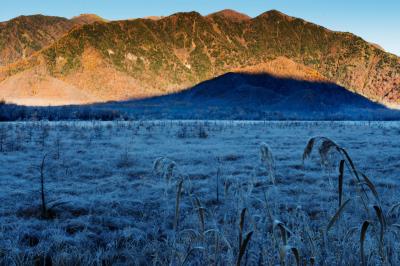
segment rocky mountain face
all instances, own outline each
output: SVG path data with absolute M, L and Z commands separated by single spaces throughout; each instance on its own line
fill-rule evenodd
M 269 11 L 253 19 L 228 9 L 208 16 L 202 16 L 196 12 L 180 13 L 157 19 L 140 19 L 108 22 L 100 21 L 74 28 L 50 45 L 42 49 L 45 45 L 38 45 L 28 51 L 40 51 L 29 57 L 24 56 L 21 48 L 16 49 L 15 56 L 1 57 L 4 62 L 6 57 L 9 62 L 19 54 L 22 59 L 13 64 L 0 68 L 0 98 L 22 104 L 38 105 L 100 102 L 112 100 L 138 99 L 178 92 L 204 81 L 214 78 L 228 72 L 265 73 L 278 77 L 312 81 L 330 81 L 377 102 L 392 106 L 400 106 L 400 58 L 386 52 L 356 36 L 349 33 L 335 32 L 300 19 L 288 16 L 277 11 Z M 60 19 L 60 28 L 66 28 L 71 21 Z M 24 37 L 19 37 L 12 41 L 2 41 L 2 43 L 20 43 Z M 27 23 L 27 27 L 37 32 L 35 24 Z M 26 47 L 24 43 L 9 47 Z M 50 40 L 49 34 L 45 39 Z

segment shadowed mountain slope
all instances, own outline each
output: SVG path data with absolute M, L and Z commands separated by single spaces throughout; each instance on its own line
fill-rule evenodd
M 349 91 L 344 88 L 332 83 L 321 81 L 308 81 L 278 77 L 267 74 L 228 73 L 177 93 L 140 100 L 110 102 L 101 104 L 54 107 L 26 107 L 7 105 L 2 106 L 0 120 L 27 119 L 31 118 L 56 120 L 61 119 L 110 119 L 122 118 L 137 119 L 211 119 L 280 120 L 387 120 L 400 119 L 400 111 L 391 110 L 362 96 Z
M 194 87 L 178 93 L 148 99 L 115 103 L 110 103 L 103 105 L 125 111 L 141 119 L 145 118 L 158 119 L 166 118 L 171 119 L 309 119 L 313 120 L 318 119 L 326 120 L 343 119 L 353 120 L 400 118 L 400 112 L 388 109 L 384 106 L 332 83 L 324 82 L 298 80 L 287 78 L 281 78 L 265 74 L 228 73 L 218 77 L 204 82 Z

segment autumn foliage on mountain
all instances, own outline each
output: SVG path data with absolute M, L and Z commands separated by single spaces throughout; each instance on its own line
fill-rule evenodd
M 113 21 L 109 22 L 96 17 L 68 19 L 40 16 L 22 17 L 0 24 L 0 65 L 0 97 L 12 102 L 31 105 L 54 105 L 101 102 L 113 100 L 139 99 L 182 91 L 204 81 L 214 78 L 229 72 L 254 73 L 267 73 L 274 76 L 302 80 L 335 83 L 372 100 L 390 106 L 400 106 L 400 58 L 384 51 L 376 45 L 367 42 L 351 33 L 335 32 L 298 18 L 291 17 L 274 10 L 252 18 L 231 10 L 226 10 L 205 16 L 195 12 L 175 14 L 167 17 Z

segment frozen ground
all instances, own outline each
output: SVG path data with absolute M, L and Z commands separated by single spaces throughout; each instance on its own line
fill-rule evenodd
M 400 124 L 391 122 L 171 122 L 96 122 L 20 123 L 0 124 L 0 265 L 82 265 L 231 265 L 239 263 L 241 241 L 243 254 L 241 265 L 295 265 L 298 251 L 301 265 L 359 265 L 362 258 L 360 245 L 364 245 L 366 263 L 370 265 L 400 265 L 400 219 L 396 203 L 400 201 L 400 137 Z M 327 225 L 338 209 L 338 155 L 330 152 L 328 166 L 321 167 L 317 149 L 303 166 L 302 155 L 309 139 L 315 136 L 327 136 L 348 151 L 357 169 L 371 179 L 379 197 L 378 201 L 366 181 L 357 182 L 348 169 L 344 172 L 343 202 L 351 198 L 327 233 Z M 40 165 L 45 154 L 43 171 L 45 194 L 48 207 L 47 219 L 41 217 L 40 178 Z M 260 143 L 266 143 L 272 153 L 274 160 L 260 161 Z M 364 241 L 360 242 L 363 221 L 370 222 Z M 361 188 L 369 195 L 363 206 Z M 154 171 L 154 163 L 159 156 L 169 158 L 158 161 Z M 241 231 L 241 212 L 246 207 Z M 384 220 L 379 218 L 379 207 L 383 210 Z

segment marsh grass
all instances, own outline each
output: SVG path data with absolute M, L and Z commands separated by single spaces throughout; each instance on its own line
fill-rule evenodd
M 327 233 L 345 212 L 345 208 L 352 200 L 351 198 L 347 199 L 342 205 L 344 170 L 344 166 L 346 165 L 356 182 L 355 183 L 358 188 L 359 196 L 361 198 L 362 204 L 365 210 L 365 215 L 371 219 L 369 220 L 365 220 L 362 225 L 360 236 L 360 258 L 362 265 L 367 265 L 367 259 L 365 253 L 365 244 L 364 246 L 367 230 L 371 224 L 373 227 L 373 233 L 375 233 L 378 240 L 378 252 L 381 262 L 385 264 L 387 257 L 384 238 L 387 227 L 386 217 L 381 206 L 381 201 L 377 190 L 371 179 L 357 169 L 353 161 L 347 151 L 328 138 L 322 137 L 317 137 L 309 140 L 303 154 L 303 162 L 310 156 L 314 148 L 320 141 L 319 154 L 323 165 L 327 165 L 329 160 L 327 155 L 332 149 L 339 153 L 342 158 L 339 164 L 338 192 L 339 208 L 329 222 L 326 231 Z M 367 204 L 374 210 L 375 218 L 370 214 Z M 400 205 L 395 204 L 390 208 L 388 214 L 389 214 Z
M 177 230 L 179 225 L 180 215 L 180 204 L 182 192 L 183 184 L 183 179 L 179 181 L 177 187 L 176 195 L 175 212 L 174 226 L 174 230 Z
M 46 219 L 50 218 L 49 211 L 48 213 L 47 203 L 45 195 L 45 166 L 46 158 L 48 157 L 48 153 L 46 153 L 43 157 L 39 168 L 40 174 L 40 183 L 41 207 L 41 216 Z
M 123 153 L 120 156 L 117 162 L 117 167 L 120 168 L 129 168 L 133 166 L 134 165 L 134 161 L 128 149 L 128 147 L 125 147 L 125 149 Z
M 21 221 L 21 235 L 36 236 L 39 242 L 32 248 L 20 239 L 0 238 L 0 265 L 31 265 L 49 255 L 54 265 L 110 265 L 114 264 L 191 265 L 393 265 L 399 262 L 398 245 L 400 204 L 385 197 L 388 188 L 378 185 L 358 168 L 359 158 L 355 160 L 343 147 L 325 137 L 312 138 L 307 144 L 303 154 L 303 164 L 316 151 L 321 167 L 333 167 L 334 183 L 314 169 L 301 168 L 301 158 L 295 163 L 286 160 L 278 145 L 270 142 L 271 146 L 254 141 L 251 151 L 241 147 L 227 152 L 227 145 L 217 153 L 206 144 L 222 131 L 231 136 L 232 125 L 182 124 L 188 129 L 185 138 L 194 137 L 184 141 L 178 140 L 186 151 L 192 148 L 191 141 L 197 145 L 194 153 L 203 153 L 204 157 L 196 160 L 179 157 L 179 153 L 172 153 L 167 143 L 150 153 L 143 152 L 144 158 L 135 157 L 135 167 L 142 167 L 130 177 L 126 175 L 128 171 L 103 166 L 104 161 L 128 161 L 122 149 L 126 139 L 137 143 L 151 135 L 150 145 L 167 140 L 159 137 L 161 132 L 176 140 L 176 128 L 168 124 L 138 123 L 113 123 L 109 126 L 69 124 L 59 126 L 57 132 L 50 129 L 45 139 L 44 150 L 49 142 L 60 156 L 42 158 L 43 172 L 39 171 L 43 198 L 41 206 L 35 205 L 35 215 L 16 215 Z M 85 176 L 79 172 L 82 158 L 99 155 L 91 150 L 108 144 L 108 136 L 121 139 L 114 155 L 107 154 L 103 160 L 91 160 Z M 22 129 L 25 149 L 42 147 L 43 125 L 39 123 Z M 98 196 L 76 187 L 72 190 L 67 188 L 70 179 L 82 185 L 92 184 Z M 287 177 L 283 167 L 294 165 L 295 178 Z M 200 125 L 209 133 L 207 139 L 201 139 L 197 135 Z M 0 224 L 0 233 L 12 231 L 7 224 Z M 37 183 L 38 172 L 34 171 L 31 175 L 21 176 L 25 179 L 33 178 Z M 63 192 L 63 201 L 48 200 Z M 63 140 L 57 152 L 57 139 L 61 134 Z M 79 202 L 86 194 L 90 194 L 89 201 Z M 154 154 L 168 154 L 154 160 Z M 29 204 L 27 196 L 19 205 Z M 68 143 L 64 135 L 75 140 Z M 55 219 L 39 219 L 56 215 Z M 290 123 L 278 126 L 290 128 Z M 122 134 L 124 130 L 130 134 L 126 137 Z M 263 171 L 259 173 L 260 159 Z M 271 148 L 278 156 L 274 159 Z M 300 188 L 301 181 L 308 185 Z M 51 243 L 51 247 L 46 247 L 43 243 Z M 50 168 L 55 173 L 46 173 Z M 193 168 L 186 167 L 193 162 Z M 313 170 L 315 175 L 308 175 Z M 34 194 L 35 201 L 39 198 Z
M 275 162 L 272 153 L 270 149 L 266 143 L 262 143 L 260 146 L 260 148 L 261 162 L 267 171 L 269 177 L 272 184 L 275 184 L 276 180 L 275 179 Z
M 364 248 L 366 236 L 368 228 L 371 223 L 368 221 L 364 221 L 361 228 L 360 237 L 360 255 L 361 265 L 365 266 L 367 265 L 367 261 L 365 253 L 365 248 Z
M 237 258 L 236 265 L 239 266 L 241 265 L 241 262 L 248 246 L 253 234 L 253 231 L 247 233 L 244 239 L 243 238 L 244 225 L 245 221 L 246 212 L 246 208 L 244 208 L 241 212 L 239 226 L 239 243 L 238 248 L 239 252 L 237 256 Z

